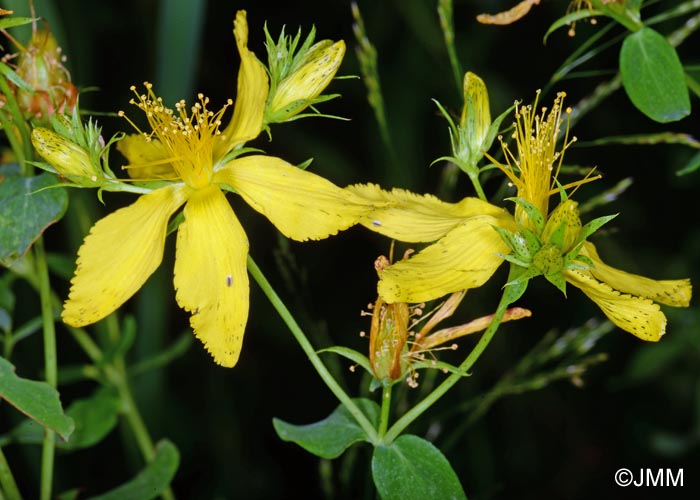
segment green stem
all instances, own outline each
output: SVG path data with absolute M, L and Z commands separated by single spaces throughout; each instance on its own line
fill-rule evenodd
M 393 384 L 388 384 L 383 388 L 382 395 L 381 409 L 380 416 L 380 420 L 379 424 L 378 433 L 380 439 L 385 435 L 388 427 L 389 416 L 390 412 L 392 391 Z
M 57 386 L 57 360 L 55 327 L 53 315 L 51 290 L 49 280 L 48 267 L 42 238 L 39 238 L 34 246 L 36 259 L 35 266 L 39 289 L 42 317 L 44 349 L 44 361 L 47 383 L 54 388 Z M 42 458 L 40 496 L 41 500 L 49 500 L 51 496 L 54 464 L 55 442 L 55 432 L 47 428 L 45 432 L 42 448 Z
M 122 402 L 122 411 L 133 433 L 140 451 L 146 462 L 152 461 L 155 456 L 155 447 L 139 412 L 129 386 L 120 374 L 117 380 L 116 386 Z
M 482 354 L 494 336 L 499 326 L 505 312 L 508 306 L 512 301 L 506 288 L 497 309 L 489 326 L 482 336 L 477 344 L 457 370 L 442 382 L 438 387 L 401 417 L 394 424 L 383 437 L 383 443 L 388 444 L 394 440 L 415 420 L 439 399 L 453 386 L 462 378 L 464 373 L 468 372 Z
M 69 328 L 70 333 L 95 365 L 102 368 L 108 380 L 118 391 L 122 405 L 121 410 L 134 436 L 138 447 L 145 462 L 151 462 L 155 457 L 155 447 L 132 394 L 127 375 L 127 371 L 123 358 L 119 357 L 113 360 L 112 364 L 103 366 L 104 356 L 100 348 L 83 328 Z M 118 321 L 114 318 L 108 321 L 107 328 L 111 336 L 118 337 L 119 332 L 114 330 L 119 328 Z M 167 500 L 175 500 L 172 491 L 169 487 L 161 496 Z M 116 337 L 111 339 L 116 342 Z
M 479 198 L 484 201 L 488 201 L 486 196 L 481 186 L 479 178 L 479 173 L 477 168 L 476 171 L 473 175 L 469 170 L 468 174 L 471 181 Z
M 21 500 L 21 496 L 8 463 L 0 447 L 0 484 L 1 488 L 0 493 L 6 495 L 7 500 Z
M 248 255 L 247 267 L 253 278 L 258 284 L 289 329 L 326 385 L 351 414 L 363 429 L 371 442 L 378 442 L 378 433 L 371 423 L 358 407 L 339 385 L 328 370 L 289 311 L 253 259 Z
M 462 94 L 463 90 L 462 75 L 462 71 L 456 51 L 454 40 L 455 38 L 453 16 L 453 4 L 452 0 L 439 0 L 437 9 L 442 30 L 453 74 L 456 84 L 458 95 Z
M 601 11 L 606 15 L 610 17 L 633 33 L 641 29 L 644 25 L 638 19 L 634 19 L 625 12 L 621 13 L 617 11 L 618 5 L 609 6 L 601 0 L 590 0 L 594 8 Z
M 134 436 L 140 451 L 145 461 L 152 462 L 156 455 L 155 447 L 147 428 L 142 418 L 132 394 L 126 374 L 123 368 L 108 367 L 108 376 L 117 389 L 122 405 L 121 409 Z M 175 500 L 175 496 L 169 486 L 162 494 L 162 498 L 169 500 Z

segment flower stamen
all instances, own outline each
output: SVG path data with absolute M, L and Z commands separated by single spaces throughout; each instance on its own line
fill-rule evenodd
M 174 110 L 164 105 L 162 98 L 155 95 L 150 82 L 143 82 L 147 93 L 139 94 L 134 86 L 130 87 L 136 98 L 129 101 L 145 113 L 151 132 L 144 132 L 121 110 L 119 116 L 124 117 L 137 132 L 144 137 L 147 142 L 157 141 L 165 147 L 167 153 L 164 159 L 156 163 L 146 162 L 142 164 L 130 165 L 124 168 L 143 168 L 157 164 L 170 164 L 180 179 L 193 188 L 202 188 L 209 185 L 213 172 L 213 151 L 221 135 L 222 116 L 233 102 L 230 98 L 222 108 L 215 112 L 208 109 L 209 98 L 200 93 L 197 97 L 198 101 L 188 108 L 184 99 L 177 102 Z

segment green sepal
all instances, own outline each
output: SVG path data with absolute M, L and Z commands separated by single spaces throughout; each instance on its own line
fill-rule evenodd
M 524 237 L 517 232 L 496 226 L 492 226 L 493 228 L 499 235 L 503 241 L 512 251 L 515 257 L 525 261 L 529 261 L 532 255 L 530 253 L 530 249 Z
M 531 203 L 524 199 L 519 197 L 513 197 L 509 198 L 506 198 L 506 200 L 512 201 L 521 207 L 525 211 L 528 216 L 529 220 L 534 224 L 535 228 L 537 234 L 541 234 L 544 229 L 545 225 L 545 219 L 543 215 L 538 208 Z
M 534 255 L 542 248 L 542 243 L 538 237 L 533 231 L 528 228 L 521 228 L 520 232 L 522 235 L 528 248 L 530 255 Z
M 560 271 L 555 273 L 544 275 L 546 279 L 561 291 L 566 298 L 566 280 Z
M 579 253 L 577 254 L 572 252 L 565 257 L 565 262 L 564 269 L 574 269 L 587 270 L 595 267 L 593 261 L 588 257 Z M 577 264 L 576 261 L 581 262 L 581 264 Z M 571 258 L 568 256 L 571 255 Z
M 579 242 L 585 241 L 590 236 L 594 233 L 604 225 L 619 215 L 614 213 L 613 215 L 603 216 L 592 220 L 586 224 L 582 227 L 579 236 Z
M 528 268 L 531 264 L 531 262 L 520 259 L 516 257 L 511 254 L 496 254 L 500 257 L 509 262 L 518 266 Z
M 511 265 L 508 278 L 508 282 L 504 286 L 504 301 L 508 304 L 512 304 L 522 296 L 526 290 L 530 279 L 541 274 L 535 267 L 527 267 L 527 268 L 515 265 Z
M 482 144 L 482 151 L 488 151 L 491 147 L 499 131 L 500 126 L 502 122 L 506 116 L 510 115 L 515 106 L 516 105 L 512 105 L 508 108 L 492 121 L 484 141 Z

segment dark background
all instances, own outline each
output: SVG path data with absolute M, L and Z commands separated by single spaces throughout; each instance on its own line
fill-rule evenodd
M 608 361 L 590 368 L 582 388 L 560 381 L 539 391 L 502 399 L 445 452 L 470 498 L 478 500 L 520 498 L 693 498 L 700 490 L 700 319 L 695 298 L 688 310 L 665 309 L 670 321 L 663 342 L 653 346 L 614 329 L 593 350 L 608 353 Z M 133 380 L 139 403 L 154 439 L 168 437 L 180 448 L 181 465 L 173 486 L 179 498 L 323 498 L 318 459 L 292 444 L 279 441 L 271 425 L 273 416 L 297 424 L 323 419 L 337 404 L 253 281 L 251 285 L 251 313 L 240 363 L 232 370 L 216 366 L 198 342 L 165 369 Z M 322 105 L 325 112 L 350 118 L 350 122 L 310 119 L 272 127 L 272 143 L 263 135 L 253 144 L 294 164 L 313 157 L 312 170 L 342 186 L 361 181 L 433 193 L 440 189 L 444 162 L 428 167 L 434 159 L 450 153 L 447 129 L 431 98 L 458 114 L 463 101 L 454 84 L 433 1 L 424 0 L 358 1 L 370 38 L 379 52 L 379 66 L 394 154 L 385 149 L 360 79 L 336 80 L 329 89 L 343 97 Z M 81 96 L 81 108 L 107 113 L 128 107 L 129 86 L 149 79 L 171 101 L 203 91 L 217 104 L 234 95 L 238 60 L 231 29 L 236 10 L 247 9 L 251 49 L 265 61 L 263 22 L 275 37 L 284 24 L 290 33 L 316 25 L 318 38 L 345 39 L 349 49 L 339 74 L 359 75 L 349 1 L 255 2 L 203 1 L 201 21 L 182 19 L 182 30 L 201 29 L 199 46 L 159 43 L 159 16 L 169 1 L 35 2 L 58 35 L 77 86 L 99 88 Z M 679 145 L 572 147 L 567 153 L 567 164 L 598 167 L 605 178 L 578 191 L 580 202 L 631 176 L 633 184 L 621 198 L 585 217 L 621 212 L 604 236 L 594 239 L 606 263 L 657 279 L 690 277 L 695 283 L 700 267 L 700 227 L 697 222 L 698 174 L 676 176 L 695 151 Z M 283 242 L 272 225 L 238 199 L 229 197 L 250 238 L 251 252 L 317 346 L 343 344 L 365 352 L 367 343 L 358 333 L 369 328 L 369 319 L 359 314 L 375 297 L 374 258 L 388 252 L 390 241 L 357 227 L 322 242 Z M 542 43 L 545 30 L 564 10 L 567 2 L 544 2 L 520 23 L 500 28 L 477 24 L 475 15 L 510 7 L 512 1 L 455 1 L 456 46 L 463 69 L 476 72 L 487 82 L 494 117 L 518 99 L 530 100 L 571 52 L 606 21 L 578 26 L 576 39 L 561 30 Z M 568 300 L 543 280 L 534 284 L 519 304 L 534 311 L 533 319 L 503 327 L 473 372 L 408 431 L 432 438 L 441 449 L 466 416 L 453 408 L 482 393 L 553 328 L 563 331 L 604 315 L 577 290 L 571 288 Z M 134 361 L 172 342 L 187 327 L 187 315 L 177 307 L 172 289 L 172 238 L 162 267 L 124 310 L 135 313 L 140 327 L 131 355 Z M 79 486 L 92 495 L 120 483 L 140 469 L 138 454 L 115 431 L 96 448 L 57 456 L 56 492 Z M 698 135 L 697 99 L 693 99 L 693 114 L 679 123 L 659 125 L 641 115 L 620 89 L 584 118 L 572 132 L 583 142 L 616 135 L 673 131 Z M 368 477 L 370 445 L 362 445 L 332 464 L 333 498 L 375 498 Z M 560 82 L 541 102 L 550 104 L 555 91 L 565 90 L 572 106 L 615 73 L 619 43 L 583 67 L 599 74 Z M 620 467 L 684 469 L 684 488 L 618 488 L 612 478 Z M 505 274 L 502 269 L 488 286 L 469 294 L 453 324 L 493 311 Z M 74 255 L 83 235 L 62 223 L 47 232 L 53 249 Z M 92 193 L 79 193 L 94 219 L 134 199 L 106 193 L 106 208 L 94 202 Z M 337 365 L 353 395 L 367 391 L 367 382 L 343 360 Z M 85 362 L 67 335 L 59 338 L 59 363 Z M 698 65 L 697 33 L 678 50 L 685 63 Z M 90 393 L 94 386 L 85 382 L 61 388 L 64 401 Z M 442 196 L 451 201 L 473 193 L 463 175 L 455 187 Z M 17 350 L 18 359 L 38 358 L 40 339 Z M 114 117 L 99 117 L 107 137 L 126 124 Z M 8 448 L 7 455 L 30 468 L 31 456 Z M 459 363 L 475 340 L 465 339 L 453 362 Z M 197 55 L 195 67 L 187 71 L 187 47 Z M 57 279 L 55 287 L 65 295 L 68 283 Z M 486 183 L 487 194 L 494 194 L 499 184 Z M 667 34 L 675 25 L 670 22 L 657 28 Z

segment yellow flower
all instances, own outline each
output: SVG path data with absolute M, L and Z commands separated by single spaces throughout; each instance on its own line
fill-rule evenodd
M 64 321 L 71 326 L 84 326 L 100 320 L 118 308 L 138 290 L 161 262 L 168 223 L 174 212 L 184 204 L 184 220 L 178 228 L 174 280 L 178 305 L 192 314 L 189 324 L 219 365 L 234 367 L 239 357 L 248 311 L 249 284 L 246 269 L 248 243 L 246 235 L 221 189 L 232 189 L 256 210 L 264 215 L 285 235 L 296 240 L 324 238 L 356 223 L 370 209 L 364 201 L 318 176 L 295 167 L 278 158 L 258 155 L 234 158 L 233 149 L 260 134 L 268 86 L 265 68 L 247 48 L 247 26 L 245 12 L 240 11 L 234 23 L 234 32 L 241 59 L 238 82 L 238 94 L 231 122 L 221 131 L 221 117 L 231 101 L 216 113 L 208 109 L 209 100 L 200 94 L 198 102 L 189 109 L 181 100 L 174 110 L 167 108 L 147 83 L 146 92 L 133 101 L 146 115 L 151 131 L 125 139 L 121 150 L 130 161 L 129 172 L 136 179 L 168 179 L 170 183 L 138 198 L 136 202 L 105 217 L 94 225 L 79 251 L 76 272 L 62 315 Z
M 490 278 L 503 261 L 501 254 L 508 252 L 508 248 L 493 227 L 497 226 L 513 229 L 517 227 L 511 215 L 505 210 L 477 198 L 467 197 L 457 203 L 446 203 L 431 195 L 422 196 L 400 189 L 386 191 L 375 185 L 353 185 L 346 188 L 371 202 L 384 205 L 361 219 L 361 224 L 374 231 L 397 240 L 414 243 L 438 241 L 408 259 L 393 264 L 381 273 L 378 289 L 379 295 L 388 303 L 402 302 L 417 303 L 428 301 L 458 291 L 481 286 Z
M 579 288 L 594 301 L 614 324 L 644 340 L 658 341 L 665 332 L 666 319 L 656 303 L 679 307 L 688 307 L 692 292 L 689 279 L 658 281 L 614 269 L 601 261 L 593 244 L 585 240 L 612 217 L 599 218 L 582 227 L 576 203 L 567 198 L 549 214 L 549 196 L 590 181 L 590 176 L 560 188 L 557 179 L 565 150 L 575 139 L 569 140 L 567 127 L 563 148 L 557 152 L 556 141 L 561 129 L 564 94 L 559 94 L 550 110 L 537 114 L 532 107 L 516 107 L 515 140 L 518 157 L 503 145 L 507 165 L 497 164 L 517 189 L 515 216 L 476 198 L 466 198 L 458 203 L 445 203 L 429 195 L 421 196 L 399 190 L 388 192 L 372 185 L 351 186 L 352 191 L 372 201 L 388 203 L 360 221 L 364 226 L 392 238 L 409 242 L 437 241 L 411 258 L 392 265 L 382 272 L 378 292 L 386 302 L 420 302 L 438 298 L 447 294 L 480 286 L 490 278 L 504 259 L 520 267 L 522 281 L 541 274 L 563 291 L 567 282 Z

